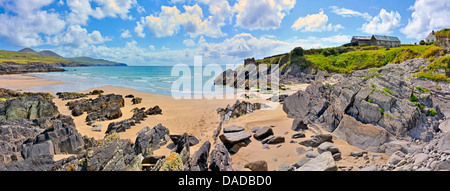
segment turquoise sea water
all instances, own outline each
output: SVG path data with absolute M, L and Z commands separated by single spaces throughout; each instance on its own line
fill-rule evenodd
M 171 76 L 173 67 L 169 66 L 114 66 L 112 67 L 66 67 L 67 72 L 38 73 L 34 73 L 31 75 L 51 80 L 56 80 L 66 82 L 66 84 L 47 86 L 43 86 L 32 89 L 35 91 L 73 92 L 78 91 L 82 91 L 93 88 L 104 86 L 116 86 L 134 89 L 135 90 L 143 91 L 160 94 L 171 95 L 173 91 L 171 91 L 172 85 L 178 78 L 179 80 L 184 73 L 174 72 L 178 75 Z M 194 67 L 189 67 L 191 74 L 186 79 L 191 81 L 191 93 L 195 94 L 215 91 L 216 86 L 209 90 L 204 90 L 202 91 L 194 88 L 194 76 L 204 76 L 200 78 L 202 85 L 214 79 L 214 77 L 220 74 L 210 74 L 214 76 L 205 76 L 208 74 L 194 73 Z M 186 90 L 181 88 L 180 87 L 179 91 Z M 222 68 L 220 72 L 224 71 Z

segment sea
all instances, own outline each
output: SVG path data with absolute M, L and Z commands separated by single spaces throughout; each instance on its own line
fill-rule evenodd
M 77 92 L 82 91 L 103 86 L 115 86 L 153 93 L 166 95 L 179 96 L 186 96 L 204 95 L 211 96 L 220 93 L 233 91 L 233 89 L 221 86 L 217 86 L 213 85 L 214 78 L 224 71 L 225 67 L 214 68 L 214 72 L 210 72 L 211 70 L 204 67 L 196 68 L 192 66 L 179 67 L 165 66 L 96 66 L 94 67 L 62 67 L 67 71 L 63 72 L 37 73 L 32 73 L 31 75 L 46 79 L 66 82 L 64 84 L 45 86 L 40 86 L 31 90 L 36 91 L 71 92 Z

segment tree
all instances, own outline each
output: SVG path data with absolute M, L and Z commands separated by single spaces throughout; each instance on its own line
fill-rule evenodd
M 419 44 L 421 45 L 425 45 L 427 43 L 423 40 L 421 40 Z

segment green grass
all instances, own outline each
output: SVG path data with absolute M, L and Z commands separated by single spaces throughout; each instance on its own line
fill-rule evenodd
M 371 68 L 377 68 L 382 67 L 390 63 L 394 63 L 397 64 L 407 60 L 415 58 L 419 58 L 432 47 L 436 47 L 433 45 L 426 46 L 405 46 L 393 48 L 389 50 L 382 48 L 375 50 L 356 50 L 352 51 L 348 49 L 345 53 L 327 56 L 313 52 L 316 54 L 307 54 L 305 55 L 308 61 L 310 61 L 313 65 L 319 69 L 328 71 L 329 72 L 344 73 L 348 74 L 353 72 L 355 70 L 361 70 Z
M 391 95 L 393 95 L 392 91 L 390 89 L 386 88 L 384 88 L 384 91 L 390 94 Z
M 412 94 L 409 100 L 410 102 L 414 103 L 418 101 L 418 100 L 417 96 L 413 94 L 413 96 Z
M 415 74 L 416 77 L 420 78 L 424 78 L 437 82 L 450 82 L 450 77 L 449 79 L 450 73 L 450 56 L 442 56 L 427 66 L 427 68 L 422 70 Z M 445 70 L 445 73 L 439 73 L 438 70 L 440 69 Z
M 427 114 L 427 116 L 433 116 L 437 115 L 437 111 L 433 109 L 428 109 Z
M 32 53 L 23 53 L 19 52 L 11 51 L 0 50 L 0 62 L 1 64 L 12 63 L 20 64 L 41 63 L 51 64 L 58 63 L 64 63 L 71 62 L 66 60 L 56 57 L 43 56 L 38 54 Z
M 443 30 L 436 32 L 435 35 L 437 37 L 450 38 L 450 29 L 443 29 Z

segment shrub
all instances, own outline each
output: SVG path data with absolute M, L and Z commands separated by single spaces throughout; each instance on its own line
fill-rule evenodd
M 418 100 L 416 95 L 413 94 L 413 96 L 412 94 L 409 100 L 409 101 L 414 103 L 418 101 L 416 100 Z

